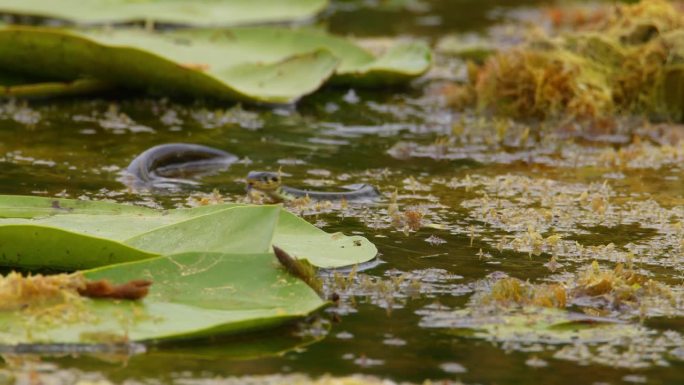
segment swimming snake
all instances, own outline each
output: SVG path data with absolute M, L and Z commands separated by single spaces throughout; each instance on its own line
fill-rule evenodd
M 169 143 L 155 146 L 143 152 L 130 163 L 126 170 L 128 177 L 124 182 L 132 186 L 162 187 L 166 184 L 176 182 L 193 184 L 194 182 L 184 179 L 178 179 L 177 175 L 194 175 L 215 172 L 226 168 L 233 163 L 237 162 L 238 157 L 222 150 L 202 145 L 183 143 Z M 282 179 L 279 173 L 266 171 L 252 171 L 247 176 L 247 190 L 260 192 L 275 202 L 290 201 L 299 198 L 307 197 L 312 200 L 346 201 L 370 201 L 380 198 L 380 193 L 374 186 L 367 184 L 360 184 L 344 186 L 348 191 L 329 192 L 299 189 L 288 186 L 282 184 Z

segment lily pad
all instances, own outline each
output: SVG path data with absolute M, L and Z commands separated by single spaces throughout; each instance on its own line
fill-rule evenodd
M 115 23 L 137 21 L 152 21 L 164 23 L 199 25 L 232 25 L 294 21 L 311 18 L 324 9 L 328 2 L 324 0 L 281 0 L 277 1 L 267 0 L 212 0 L 199 2 L 191 0 L 139 0 L 135 1 L 119 0 L 91 0 L 84 2 L 77 0 L 46 1 L 42 0 L 0 0 L 0 13 L 20 15 L 27 15 L 65 20 L 78 23 Z
M 88 95 L 101 93 L 115 88 L 110 83 L 98 80 L 90 79 L 81 79 L 68 82 L 48 82 L 7 85 L 2 85 L 2 79 L 0 79 L 0 97 L 13 98 L 47 98 Z
M 158 341 L 194 338 L 222 334 L 228 334 L 272 327 L 313 312 L 325 304 L 311 288 L 279 267 L 273 255 L 268 253 L 244 254 L 200 253 L 193 252 L 106 267 L 84 272 L 87 279 L 106 279 L 119 284 L 135 279 L 147 279 L 153 282 L 150 294 L 141 301 L 119 301 L 86 299 L 33 309 L 0 313 L 0 345 L 47 343 L 118 343 Z
M 351 84 L 370 85 L 404 82 L 422 74 L 429 68 L 431 58 L 429 48 L 423 43 L 404 43 L 388 49 L 386 53 L 378 58 L 349 41 L 315 30 L 293 30 L 281 28 L 239 28 L 227 30 L 192 30 L 157 33 L 143 30 L 71 31 L 29 27 L 0 27 L 0 69 L 53 79 L 72 80 L 86 75 L 126 87 L 152 90 L 157 92 L 253 102 L 276 103 L 290 103 L 316 90 L 335 74 L 335 81 Z
M 320 29 L 310 28 L 292 29 L 280 28 L 253 27 L 218 30 L 182 30 L 164 35 L 188 41 L 210 41 L 228 46 L 238 42 L 242 45 L 258 48 L 257 52 L 262 51 L 268 52 L 274 59 L 294 55 L 299 55 L 318 50 L 326 50 L 332 52 L 340 61 L 332 80 L 336 83 L 371 86 L 380 84 L 405 82 L 423 74 L 429 69 L 432 58 L 430 49 L 425 43 L 413 41 L 388 44 L 381 55 L 375 55 L 348 39 L 330 34 Z M 154 49 L 151 45 L 144 49 Z
M 0 195 L 0 218 L 36 218 L 71 213 L 91 215 L 102 215 L 106 214 L 117 215 L 121 214 L 138 215 L 152 215 L 158 211 L 150 208 L 137 206 L 120 204 L 103 201 L 95 201 L 40 197 L 36 196 Z
M 378 249 L 364 237 L 326 233 L 279 206 L 254 206 L 230 204 L 171 210 L 157 210 L 112 203 L 38 197 L 12 196 L 0 196 L 0 264 L 10 266 L 74 269 L 90 268 L 115 263 L 140 260 L 160 255 L 194 251 L 232 253 L 268 253 L 274 243 L 298 258 L 306 259 L 315 266 L 327 268 L 338 267 L 365 262 L 375 257 Z
M 223 99 L 270 103 L 290 103 L 320 87 L 333 74 L 339 60 L 326 50 L 313 51 L 300 55 L 274 57 L 265 50 L 238 43 L 232 45 L 215 43 L 209 40 L 181 41 L 168 35 L 135 30 L 92 33 L 85 35 L 64 31 L 27 27 L 9 27 L 0 29 L 0 67 L 15 72 L 68 81 L 87 75 L 125 87 L 152 90 L 157 92 Z
M 43 79 L 37 79 L 6 72 L 0 72 L 0 98 L 49 98 L 63 96 L 68 96 L 94 94 L 101 93 L 112 89 L 113 85 L 109 83 L 93 79 L 81 79 L 65 82 L 47 81 Z

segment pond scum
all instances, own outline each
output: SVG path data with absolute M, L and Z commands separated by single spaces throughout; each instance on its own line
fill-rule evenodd
M 524 45 L 492 55 L 481 66 L 471 65 L 469 69 L 469 85 L 453 91 L 453 104 L 459 107 L 471 105 L 504 116 L 516 118 L 556 118 L 562 116 L 570 116 L 580 120 L 599 122 L 617 114 L 630 114 L 658 119 L 682 119 L 681 105 L 684 93 L 684 15 L 666 0 L 644 0 L 637 4 L 618 6 L 608 12 L 597 14 L 583 20 L 577 32 L 551 35 L 535 34 L 529 37 Z
M 59 305 L 78 304 L 82 299 L 78 291 L 86 286 L 86 278 L 81 274 L 61 274 L 44 276 L 39 274 L 25 277 L 21 273 L 12 272 L 4 276 L 0 276 L 0 311 L 32 310 Z
M 684 160 L 684 130 L 680 125 L 648 123 L 648 120 L 680 120 L 682 73 L 684 66 L 684 17 L 674 4 L 658 0 L 647 0 L 637 4 L 605 8 L 589 17 L 573 17 L 574 32 L 528 37 L 526 45 L 494 54 L 479 65 L 469 64 L 470 82 L 451 95 L 452 107 L 496 113 L 492 119 L 458 113 L 450 132 L 441 132 L 427 144 L 398 141 L 387 153 L 394 158 L 409 161 L 422 158 L 445 162 L 469 158 L 487 165 L 457 176 L 409 175 L 396 170 L 378 169 L 361 172 L 330 173 L 307 181 L 310 185 L 342 184 L 351 180 L 376 184 L 386 193 L 386 204 L 371 207 L 302 201 L 290 209 L 323 227 L 330 215 L 358 220 L 381 240 L 388 231 L 430 245 L 431 254 L 415 258 L 448 258 L 449 248 L 470 246 L 470 263 L 501 270 L 470 282 L 443 268 L 426 268 L 407 271 L 392 268 L 379 277 L 361 271 L 320 273 L 326 298 L 338 298 L 337 305 L 325 310 L 337 316 L 354 312 L 359 304 L 368 303 L 386 309 L 389 315 L 418 297 L 420 326 L 467 338 L 479 338 L 493 342 L 503 350 L 530 353 L 529 366 L 541 367 L 549 364 L 536 356 L 630 369 L 664 367 L 684 359 L 684 336 L 678 331 L 651 327 L 649 322 L 671 316 L 679 326 L 684 315 L 684 288 L 680 277 L 684 269 L 684 213 L 681 188 L 681 165 Z M 553 132 L 551 121 L 568 118 L 610 130 L 589 145 L 563 135 L 564 126 Z M 358 384 L 361 378 L 253 377 L 220 379 L 221 383 L 244 383 Z M 181 206 L 221 203 L 225 198 L 216 192 L 178 201 Z M 37 113 L 21 105 L 4 112 L 28 123 Z M 222 117 L 205 111 L 192 117 L 220 127 Z M 503 274 L 507 263 L 522 263 L 535 273 L 516 271 Z M 460 306 L 439 302 L 443 297 L 459 297 Z M 567 14 L 552 14 L 554 25 L 564 24 Z M 658 181 L 643 184 L 642 176 L 658 173 Z M 225 201 L 244 199 L 232 196 Z
M 684 245 L 684 213 L 680 203 L 656 186 L 639 191 L 641 170 L 660 170 L 665 173 L 683 160 L 680 147 L 636 142 L 617 150 L 612 149 L 588 152 L 581 146 L 570 146 L 584 158 L 580 175 L 603 175 L 607 172 L 621 172 L 619 188 L 609 179 L 591 183 L 581 183 L 572 178 L 556 177 L 574 165 L 559 158 L 543 173 L 548 177 L 505 174 L 491 176 L 474 174 L 447 179 L 425 175 L 409 178 L 389 172 L 358 174 L 354 178 L 381 185 L 387 193 L 387 204 L 372 208 L 352 206 L 339 207 L 318 204 L 303 211 L 306 216 L 332 212 L 342 217 L 356 218 L 372 229 L 389 229 L 409 237 L 424 236 L 426 229 L 433 229 L 424 241 L 434 247 L 434 255 L 419 258 L 440 258 L 442 245 L 450 243 L 449 234 L 468 236 L 474 257 L 485 264 L 502 264 L 508 259 L 525 258 L 547 270 L 551 275 L 521 279 L 499 272 L 476 282 L 463 282 L 463 278 L 446 270 L 433 268 L 407 272 L 391 269 L 382 278 L 353 270 L 347 275 L 337 272 L 323 276 L 326 297 L 335 295 L 340 301 L 329 312 L 342 315 L 354 312 L 359 303 L 369 303 L 382 307 L 391 315 L 393 310 L 406 307 L 408 301 L 420 297 L 437 301 L 417 312 L 422 318 L 420 326 L 499 342 L 504 349 L 526 352 L 555 351 L 553 358 L 635 369 L 667 365 L 669 360 L 683 357 L 684 338 L 676 331 L 659 331 L 643 326 L 650 318 L 684 316 L 684 292 L 680 278 Z M 465 306 L 452 308 L 438 302 L 443 295 L 460 296 L 471 295 Z M 405 212 L 420 212 L 420 220 L 407 227 Z M 545 361 L 532 357 L 529 365 L 546 365 Z
M 64 273 L 48 275 L 37 274 L 25 276 L 14 271 L 4 275 L 0 275 L 0 312 L 9 312 L 20 313 L 24 318 L 26 333 L 30 336 L 34 330 L 49 328 L 59 324 L 85 322 L 98 322 L 97 316 L 90 311 L 85 302 L 92 298 L 96 298 L 116 300 L 136 300 L 146 296 L 151 282 L 143 280 L 135 280 L 119 285 L 113 285 L 107 280 L 89 280 L 80 272 L 68 274 Z M 93 333 L 82 333 L 82 337 L 86 340 L 104 343 L 127 342 L 126 338 L 115 334 Z M 123 319 L 120 322 L 123 330 L 127 321 Z M 0 333 L 7 334 L 3 329 Z
M 661 309 L 672 308 L 668 313 L 675 313 L 681 299 L 669 286 L 648 278 L 634 270 L 634 266 L 628 267 L 619 262 L 614 269 L 600 268 L 599 263 L 595 261 L 588 266 L 579 269 L 579 273 L 571 275 L 561 283 L 545 284 L 532 284 L 516 278 L 507 277 L 496 281 L 486 293 L 477 297 L 476 301 L 483 305 L 516 306 L 533 306 L 563 308 L 573 305 L 580 306 L 585 313 L 600 316 L 619 316 L 621 312 L 628 315 L 637 314 L 641 310 L 645 311 L 647 304 L 653 306 L 657 303 Z

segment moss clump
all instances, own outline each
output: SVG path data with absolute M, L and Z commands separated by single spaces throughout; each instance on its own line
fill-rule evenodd
M 479 299 L 482 304 L 494 304 L 506 306 L 513 305 L 565 308 L 567 303 L 567 293 L 565 287 L 559 284 L 548 284 L 534 285 L 517 279 L 508 277 L 497 281 L 493 284 L 489 293 Z
M 627 268 L 619 262 L 613 270 L 601 269 L 598 262 L 594 261 L 591 266 L 579 273 L 575 286 L 572 291 L 572 296 L 577 298 L 586 296 L 591 297 L 604 297 L 613 309 L 625 305 L 630 308 L 638 308 L 645 298 L 654 297 L 663 299 L 674 304 L 676 298 L 672 290 L 667 286 L 637 273 L 631 268 Z
M 0 276 L 0 311 L 30 310 L 48 306 L 80 301 L 78 290 L 85 288 L 86 284 L 86 279 L 80 274 L 62 274 L 47 276 L 40 275 L 28 276 L 25 277 L 18 273 L 13 272 L 5 276 Z
M 613 110 L 612 99 L 608 85 L 603 77 L 587 70 L 590 64 L 586 59 L 561 49 L 551 49 L 547 51 L 520 48 L 496 55 L 486 62 L 478 76 L 475 90 L 479 107 L 493 110 L 496 114 L 518 118 L 544 118 L 558 115 L 565 111 L 572 111 L 573 115 L 581 118 L 600 116 Z
M 671 307 L 676 307 L 677 297 L 669 286 L 645 277 L 631 268 L 619 262 L 613 270 L 600 268 L 599 263 L 595 261 L 581 270 L 573 278 L 564 283 L 544 284 L 534 284 L 515 278 L 508 277 L 498 280 L 492 284 L 489 290 L 475 297 L 475 303 L 481 305 L 516 306 L 527 307 L 532 306 L 562 309 L 573 305 L 577 305 L 583 308 L 585 312 L 602 315 L 607 311 L 619 311 L 631 316 L 632 311 L 642 311 L 642 305 L 663 306 L 667 304 Z
M 671 4 L 663 0 L 644 0 L 637 4 L 615 7 L 614 12 L 608 12 L 602 21 L 593 23 L 586 30 L 555 37 L 538 37 L 515 49 L 494 55 L 481 67 L 470 85 L 478 107 L 502 115 L 518 118 L 549 118 L 567 116 L 579 119 L 595 119 L 609 116 L 615 113 L 644 114 L 656 119 L 684 119 L 684 26 L 684 16 Z

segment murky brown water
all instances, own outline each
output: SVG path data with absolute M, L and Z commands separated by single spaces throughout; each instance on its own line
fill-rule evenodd
M 681 230 L 676 227 L 684 218 L 681 146 L 666 149 L 647 143 L 617 145 L 538 137 L 521 144 L 522 127 L 512 126 L 504 140 L 494 140 L 496 125 L 467 117 L 465 133 L 454 133 L 453 125 L 461 119 L 432 96 L 421 81 L 410 88 L 374 91 L 331 88 L 310 96 L 296 106 L 268 109 L 114 96 L 108 99 L 2 104 L 0 110 L 0 193 L 113 199 L 163 207 L 188 205 L 189 198 L 217 190 L 229 200 L 244 199 L 243 177 L 252 169 L 283 170 L 290 185 L 316 187 L 365 182 L 376 184 L 390 197 L 396 189 L 398 209 L 422 213 L 422 226 L 414 231 L 391 221 L 386 204 L 337 210 L 306 216 L 326 230 L 362 233 L 378 245 L 381 263 L 362 272 L 343 294 L 341 305 L 321 313 L 318 322 L 331 323 L 324 339 L 277 356 L 258 357 L 303 342 L 292 334 L 314 330 L 312 326 L 297 326 L 257 335 L 150 348 L 148 353 L 128 357 L 106 356 L 51 357 L 30 365 L 45 381 L 70 382 L 75 378 L 105 378 L 114 382 L 193 383 L 219 377 L 288 373 L 348 375 L 354 373 L 372 374 L 399 381 L 446 379 L 483 384 L 618 384 L 627 383 L 684 384 L 684 348 L 678 340 L 683 323 L 681 298 L 682 258 Z M 468 307 L 469 298 L 490 277 L 504 274 L 537 283 L 564 280 L 596 258 L 609 268 L 630 254 L 643 273 L 671 285 L 678 302 L 671 308 L 651 306 L 664 316 L 641 316 L 649 331 L 630 337 L 619 335 L 610 341 L 584 343 L 590 353 L 583 355 L 557 354 L 580 343 L 550 344 L 529 337 L 513 343 L 496 337 L 470 338 L 430 324 L 429 314 Z M 334 32 L 361 36 L 408 35 L 432 39 L 444 33 L 481 31 L 511 15 L 525 14 L 540 1 L 427 1 L 423 2 L 339 2 L 324 18 Z M 206 144 L 236 153 L 243 161 L 223 173 L 202 179 L 200 186 L 162 193 L 134 194 L 117 181 L 118 173 L 135 155 L 156 144 L 181 141 Z M 622 147 L 636 151 L 617 169 L 611 152 Z M 637 327 L 641 322 L 628 311 L 609 314 Z M 546 240 L 535 252 L 532 237 L 538 232 Z M 554 254 L 561 266 L 552 270 L 546 265 Z M 560 247 L 548 242 L 553 233 L 561 236 Z M 15 358 L 7 357 L 8 367 L 21 366 Z M 408 8 L 391 8 L 394 3 L 412 3 Z

